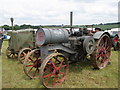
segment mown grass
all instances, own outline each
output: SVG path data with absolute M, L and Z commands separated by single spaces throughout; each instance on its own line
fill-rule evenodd
M 112 51 L 111 56 L 111 64 L 109 65 L 105 68 L 101 70 L 93 70 L 92 65 L 91 67 L 90 61 L 83 61 L 76 63 L 70 65 L 69 73 L 66 80 L 60 87 L 63 88 L 118 88 L 118 52 L 116 51 Z M 40 84 L 40 80 L 38 79 L 33 79 L 31 80 L 24 74 L 23 69 L 23 65 L 19 63 L 17 59 L 7 59 L 6 54 L 5 56 L 5 51 L 7 47 L 7 41 L 4 41 L 2 51 L 3 52 L 2 55 L 2 87 L 5 88 L 45 88 Z

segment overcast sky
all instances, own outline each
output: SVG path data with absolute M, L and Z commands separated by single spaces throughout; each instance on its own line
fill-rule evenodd
M 8 19 L 12 17 L 16 20 L 14 20 L 14 24 L 18 24 L 19 25 L 23 24 L 40 25 L 53 25 L 69 24 L 69 15 L 70 11 L 73 11 L 74 20 L 74 24 L 95 24 L 100 23 L 117 22 L 118 20 L 118 1 L 120 0 L 0 0 L 0 25 L 2 25 L 6 24 L 10 25 L 10 20 Z

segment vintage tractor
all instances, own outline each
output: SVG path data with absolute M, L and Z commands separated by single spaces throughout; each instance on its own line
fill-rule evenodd
M 114 50 L 114 51 L 118 51 L 120 47 L 119 38 L 118 34 L 111 34 L 113 35 L 109 35 L 111 36 L 112 46 Z
M 36 50 L 34 50 L 28 54 L 24 63 L 24 70 L 26 74 L 27 75 L 31 78 L 40 77 L 40 80 L 43 85 L 48 88 L 53 88 L 58 86 L 62 84 L 65 80 L 69 70 L 69 63 L 76 62 L 77 62 L 86 58 L 86 56 L 90 56 L 91 61 L 94 68 L 99 69 L 105 68 L 108 63 L 109 65 L 110 59 L 111 44 L 110 37 L 109 33 L 101 31 L 94 33 L 94 35 L 93 36 L 89 36 L 88 32 L 87 32 L 81 28 L 73 29 L 75 28 L 67 29 L 55 29 L 41 28 L 37 30 L 36 35 L 36 45 L 40 48 Z
M 12 31 L 8 31 L 8 35 L 12 36 L 11 37 L 9 41 L 8 42 L 8 47 L 6 51 L 6 54 L 8 58 L 19 58 L 17 59 L 21 62 L 19 63 L 23 63 L 26 56 L 28 52 L 32 51 L 31 50 L 36 48 L 35 41 L 35 32 L 37 32 L 33 29 L 29 29 L 27 30 L 22 30 Z

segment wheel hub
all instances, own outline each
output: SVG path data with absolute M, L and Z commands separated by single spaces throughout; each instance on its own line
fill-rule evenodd
M 105 49 L 104 51 L 105 55 L 107 52 Z
M 59 70 L 56 70 L 56 75 L 59 74 Z
M 34 67 L 37 68 L 41 66 L 40 61 L 41 60 L 36 60 L 34 63 Z

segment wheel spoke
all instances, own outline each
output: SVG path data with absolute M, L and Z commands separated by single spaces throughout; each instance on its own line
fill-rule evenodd
M 98 52 L 101 52 L 105 49 L 99 46 L 98 47 Z
M 34 61 L 32 59 L 31 55 L 29 58 L 29 61 L 30 59 L 33 63 Z
M 97 58 L 101 56 L 103 55 L 101 54 L 100 54 L 95 57 Z
M 59 72 L 59 74 L 65 74 L 63 72 Z
M 27 72 L 28 74 L 33 68 L 33 67 Z
M 101 47 L 104 48 L 105 44 L 103 43 Z
M 110 53 L 106 53 L 108 54 L 105 54 L 108 59 L 110 57 Z
M 15 56 L 16 55 L 12 54 L 12 58 L 15 58 Z
M 53 64 L 52 60 L 50 60 L 54 68 L 56 69 L 56 67 L 54 63 Z
M 55 74 L 51 73 L 42 77 L 43 78 L 49 77 Z
M 63 65 L 61 66 L 62 68 L 67 66 L 68 65 Z
M 27 61 L 27 63 L 30 63 L 31 61 L 29 58 Z M 32 62 L 32 63 L 33 63 L 34 62 Z
M 59 67 L 57 68 L 61 68 L 62 64 L 64 60 L 62 60 Z
M 14 54 L 15 58 L 17 58 L 17 54 L 16 53 Z
M 6 54 L 9 56 L 12 54 L 10 53 Z
M 22 57 L 22 58 L 19 59 L 21 60 L 26 59 L 24 58 L 26 57 Z
M 107 39 L 106 37 L 105 44 L 105 49 L 107 45 Z
M 23 53 L 25 57 L 27 55 L 24 51 Z
M 22 56 L 24 56 L 24 54 L 19 55 Z
M 26 65 L 26 67 L 33 67 L 35 65 Z
M 109 46 L 105 49 L 108 50 L 110 49 L 110 46 Z
M 58 64 L 62 63 L 57 59 L 59 57 L 55 56 L 57 57 L 53 57 L 57 63 L 58 61 L 59 63 Z

